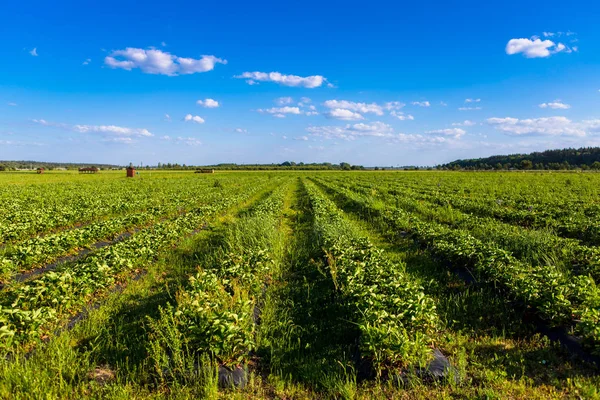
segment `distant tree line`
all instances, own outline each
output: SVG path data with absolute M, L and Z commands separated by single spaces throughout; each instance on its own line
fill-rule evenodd
M 78 163 L 62 163 L 50 162 L 28 161 L 0 161 L 0 171 L 7 171 L 31 169 L 43 168 L 47 170 L 61 169 L 72 170 L 76 170 L 80 168 L 92 167 L 96 167 L 102 170 L 117 168 L 121 168 L 120 166 L 109 164 L 100 164 Z
M 453 170 L 509 170 L 513 169 L 524 170 L 563 170 L 578 169 L 587 170 L 591 169 L 596 170 L 600 170 L 600 147 L 586 147 L 576 149 L 572 148 L 535 152 L 527 154 L 498 155 L 485 158 L 458 160 L 437 167 L 438 169 Z
M 158 163 L 157 169 L 176 170 L 193 170 L 203 168 L 219 170 L 364 170 L 365 168 L 359 165 L 354 165 L 344 162 L 339 164 L 325 163 L 309 163 L 286 161 L 279 164 L 244 164 L 226 163 L 211 165 L 198 166 L 174 163 Z

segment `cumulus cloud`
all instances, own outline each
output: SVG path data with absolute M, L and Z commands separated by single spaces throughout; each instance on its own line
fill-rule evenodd
M 282 97 L 275 99 L 275 103 L 280 106 L 282 106 L 290 104 L 294 101 L 292 97 Z
M 461 111 L 467 111 L 480 110 L 483 108 L 478 106 L 476 107 L 459 107 L 458 110 Z
M 307 141 L 309 140 L 307 136 L 302 136 L 294 138 L 294 140 Z
M 322 137 L 326 139 L 336 139 L 353 140 L 359 137 L 389 137 L 393 136 L 393 128 L 389 125 L 382 122 L 375 122 L 371 124 L 362 123 L 348 124 L 344 127 L 336 126 L 316 126 L 308 127 L 307 130 L 311 136 L 315 136 Z
M 196 103 L 201 106 L 207 108 L 216 108 L 220 106 L 219 102 L 213 99 L 209 98 L 208 98 L 204 100 L 198 100 Z
M 37 49 L 38 48 L 33 48 L 30 52 L 29 50 L 29 54 L 32 56 L 36 56 L 36 57 L 38 56 Z
M 240 75 L 234 76 L 234 78 L 242 79 L 246 79 L 246 82 L 251 85 L 261 82 L 273 82 L 285 86 L 295 87 L 314 88 L 322 86 L 326 82 L 326 78 L 320 75 L 316 75 L 304 77 L 293 75 L 287 75 L 276 72 L 271 72 L 269 73 L 256 71 L 254 72 L 245 72 Z
M 466 100 L 465 98 L 465 103 L 478 103 L 482 100 L 478 98 L 476 99 L 467 98 Z
M 272 115 L 278 118 L 285 118 L 286 113 L 287 114 L 300 115 L 305 113 L 298 108 L 300 107 L 285 106 L 283 107 L 274 107 L 267 109 L 258 109 L 257 111 L 261 113 L 267 113 Z
M 430 103 L 429 101 L 425 101 L 419 102 L 420 101 L 415 101 L 410 104 L 422 107 L 430 107 Z
M 240 128 L 236 128 L 234 131 L 237 133 L 245 134 L 249 132 L 245 129 Z
M 387 102 L 384 104 L 384 108 L 389 111 L 395 110 L 399 110 L 405 106 L 405 104 L 401 102 L 397 101 L 393 101 L 391 102 Z
M 572 107 L 568 104 L 563 103 L 559 100 L 556 100 L 553 102 L 539 104 L 540 109 L 541 108 L 560 109 L 568 109 Z
M 433 130 L 425 132 L 425 133 L 429 134 L 433 134 L 447 136 L 451 136 L 455 138 L 459 138 L 465 134 L 466 134 L 466 131 L 462 129 L 458 128 L 449 128 L 445 129 Z
M 597 120 L 585 121 L 581 123 L 575 123 L 565 117 L 559 116 L 554 117 L 526 119 L 509 118 L 489 118 L 486 122 L 496 129 L 510 135 L 520 136 L 527 135 L 570 136 L 585 136 L 587 132 L 596 132 L 599 125 Z
M 383 107 L 375 103 L 371 103 L 369 104 L 365 103 L 355 102 L 344 100 L 327 100 L 322 104 L 326 107 L 330 109 L 342 109 L 354 111 L 358 113 L 373 113 L 379 116 L 383 115 Z
M 211 55 L 204 55 L 199 59 L 181 57 L 156 49 L 126 48 L 127 49 L 113 51 L 109 56 L 105 57 L 104 61 L 106 65 L 112 68 L 117 69 L 131 70 L 138 67 L 142 72 L 150 74 L 158 74 L 171 76 L 191 74 L 205 72 L 213 70 L 216 64 L 226 64 L 227 61 Z
M 106 141 L 110 141 L 124 143 L 133 143 L 133 138 L 150 137 L 154 136 L 149 130 L 142 128 L 132 128 L 113 125 L 96 125 L 80 124 L 72 125 L 64 123 L 58 123 L 49 121 L 42 119 L 33 119 L 32 121 L 43 126 L 59 128 L 79 133 L 97 133 L 104 137 Z M 131 140 L 118 139 L 116 138 L 128 138 Z
M 361 120 L 365 118 L 360 114 L 347 109 L 335 108 L 324 114 L 328 118 L 349 121 Z
M 573 51 L 562 43 L 556 43 L 548 39 L 544 40 L 534 36 L 530 39 L 524 38 L 517 38 L 509 40 L 505 48 L 506 54 L 511 55 L 522 53 L 527 58 L 545 58 L 557 53 L 565 51 L 566 52 L 571 52 Z
M 148 137 L 154 136 L 153 134 L 146 129 L 122 127 L 113 125 L 73 125 L 72 128 L 74 131 L 82 133 L 94 132 L 110 134 L 120 136 Z
M 402 112 L 395 111 L 391 111 L 390 114 L 392 116 L 402 121 L 407 120 L 414 120 L 414 118 L 413 116 L 409 114 L 405 114 Z
M 468 120 L 464 120 L 466 121 L 460 122 L 452 123 L 452 126 L 472 126 L 476 125 L 476 123 L 472 121 Z
M 83 65 L 87 65 L 92 61 L 90 60 L 92 59 L 88 58 L 81 64 Z
M 198 116 L 193 116 L 192 114 L 188 114 L 184 117 L 184 121 L 189 122 L 189 121 L 200 124 L 204 123 L 205 121 L 202 117 Z

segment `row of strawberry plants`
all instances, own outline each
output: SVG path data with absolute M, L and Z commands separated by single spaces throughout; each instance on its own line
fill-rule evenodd
M 600 282 L 600 248 L 582 245 L 578 240 L 559 237 L 546 230 L 534 230 L 524 229 L 487 217 L 482 217 L 466 213 L 454 208 L 444 207 L 432 203 L 421 201 L 410 192 L 404 192 L 400 195 L 388 193 L 384 190 L 371 190 L 382 187 L 376 183 L 369 189 L 352 187 L 352 184 L 336 179 L 325 179 L 321 178 L 316 181 L 327 186 L 334 186 L 357 191 L 363 195 L 418 215 L 421 219 L 442 223 L 451 227 L 465 230 L 482 241 L 495 243 L 502 248 L 507 250 L 517 257 L 528 262 L 539 263 L 547 263 L 549 258 L 554 262 L 558 261 L 564 264 L 569 271 L 576 275 L 591 275 L 595 282 Z
M 26 268 L 30 269 L 43 264 L 52 262 L 58 258 L 64 256 L 101 240 L 109 241 L 123 233 L 149 224 L 158 219 L 171 216 L 175 213 L 181 213 L 200 203 L 208 203 L 220 197 L 219 191 L 205 189 L 201 190 L 186 191 L 184 195 L 173 199 L 167 204 L 155 206 L 145 211 L 130 214 L 89 224 L 77 229 L 66 230 L 53 234 L 32 238 L 14 245 L 10 245 L 3 249 L 0 255 L 0 277 L 8 278 L 10 274 L 20 269 Z
M 438 319 L 433 300 L 425 295 L 422 288 L 405 272 L 403 266 L 392 262 L 365 237 L 356 232 L 333 202 L 327 198 L 312 184 L 306 183 L 305 187 L 309 195 L 315 219 L 315 229 L 319 236 L 325 253 L 329 273 L 346 306 L 353 310 L 354 322 L 360 329 L 359 349 L 363 358 L 372 361 L 377 373 L 381 374 L 385 368 L 404 367 L 424 362 L 430 354 Z
M 10 210 L 0 217 L 0 243 L 13 243 L 31 236 L 68 228 L 75 224 L 87 223 L 113 216 L 118 216 L 151 209 L 171 201 L 182 200 L 190 193 L 208 188 L 212 182 L 207 180 L 192 180 L 188 178 L 171 181 L 157 180 L 141 181 L 126 181 L 104 182 L 95 186 L 58 184 L 34 185 L 23 187 L 15 185 L 4 189 L 4 196 L 9 194 L 13 197 L 7 197 L 6 208 Z
M 424 187 L 414 188 L 408 187 L 401 183 L 396 182 L 386 188 L 378 184 L 373 185 L 393 195 L 403 196 L 408 195 L 416 199 L 426 201 L 441 206 L 451 206 L 464 212 L 473 214 L 478 216 L 494 218 L 507 223 L 519 226 L 535 228 L 547 228 L 551 229 L 561 236 L 576 239 L 590 245 L 600 245 L 600 213 L 598 209 L 599 205 L 594 203 L 583 205 L 580 200 L 568 202 L 560 202 L 553 198 L 547 198 L 535 200 L 527 199 L 516 201 L 506 198 L 491 198 L 487 196 L 468 197 L 435 187 Z
M 590 276 L 572 276 L 551 265 L 532 265 L 518 260 L 508 252 L 491 243 L 485 243 L 463 230 L 455 229 L 433 222 L 427 222 L 405 211 L 387 206 L 377 207 L 352 191 L 335 187 L 335 192 L 346 201 L 380 219 L 391 233 L 408 232 L 416 240 L 428 248 L 431 253 L 446 260 L 455 266 L 466 267 L 475 273 L 479 280 L 502 287 L 509 296 L 536 310 L 539 316 L 551 324 L 561 326 L 572 326 L 574 330 L 594 352 L 600 352 L 600 290 Z
M 265 185 L 253 185 L 237 188 L 229 192 L 224 191 L 221 200 L 211 205 L 200 206 L 174 219 L 158 223 L 133 235 L 128 239 L 102 249 L 90 256 L 71 264 L 67 264 L 36 279 L 19 284 L 9 285 L 0 298 L 0 347 L 10 348 L 16 344 L 31 341 L 42 336 L 52 328 L 60 318 L 65 317 L 86 303 L 92 294 L 104 291 L 132 271 L 144 267 L 145 263 L 152 261 L 159 251 L 176 242 L 186 235 L 201 227 L 208 218 L 238 203 L 247 199 Z
M 272 233 L 277 231 L 287 185 L 283 185 L 234 223 L 227 232 L 221 248 L 215 250 L 216 255 L 212 261 L 198 267 L 198 271 L 190 277 L 187 285 L 177 293 L 175 306 L 162 311 L 162 320 L 174 321 L 177 331 L 194 358 L 206 354 L 223 366 L 233 369 L 247 363 L 251 354 L 256 348 L 255 310 L 264 292 L 265 285 L 270 281 L 275 263 L 273 255 L 273 243 L 276 237 Z M 169 353 L 169 343 L 162 341 L 153 343 L 153 357 L 159 366 L 156 371 L 162 375 L 170 366 L 160 364 L 166 359 L 163 355 Z M 165 337 L 157 333 L 155 337 Z M 154 324 L 159 327 L 165 324 Z

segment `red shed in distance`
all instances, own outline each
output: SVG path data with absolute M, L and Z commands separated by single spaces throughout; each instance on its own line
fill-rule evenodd
M 37 167 L 37 173 L 39 174 L 43 174 L 45 170 L 43 167 L 39 167 L 38 169 Z
M 131 178 L 135 177 L 135 173 L 136 173 L 135 169 L 132 164 L 131 162 L 130 164 L 126 169 L 126 177 Z

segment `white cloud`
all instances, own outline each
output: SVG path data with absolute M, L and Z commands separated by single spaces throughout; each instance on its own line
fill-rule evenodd
M 307 136 L 302 136 L 294 138 L 294 140 L 307 141 L 309 140 Z
M 397 101 L 392 101 L 394 102 L 386 102 L 384 106 L 385 109 L 389 111 L 395 110 L 399 110 L 405 106 L 405 104 L 401 102 Z
M 293 103 L 293 98 L 291 97 L 282 97 L 275 99 L 275 103 L 280 106 L 282 106 Z
M 487 123 L 491 125 L 496 129 L 505 133 L 518 136 L 525 135 L 542 135 L 557 136 L 561 135 L 570 136 L 586 136 L 586 131 L 595 132 L 599 125 L 596 120 L 586 121 L 579 123 L 574 123 L 566 117 L 558 116 L 556 117 L 525 119 L 521 120 L 516 118 L 491 118 L 487 119 Z
M 353 111 L 346 109 L 335 108 L 324 114 L 328 118 L 329 118 L 347 121 L 352 121 L 365 119 L 361 114 L 353 112 Z
M 153 74 L 158 74 L 172 76 L 199 73 L 213 70 L 217 63 L 226 64 L 227 61 L 211 55 L 204 55 L 199 59 L 179 57 L 163 51 L 155 49 L 125 48 L 127 49 L 114 51 L 103 60 L 108 67 L 129 70 L 140 68 L 144 73 Z
M 166 47 L 167 45 L 168 44 L 164 41 L 162 41 L 161 44 L 162 47 Z
M 113 125 L 95 125 L 79 124 L 73 125 L 62 123 L 58 123 L 47 121 L 43 119 L 33 119 L 32 121 L 43 126 L 60 128 L 80 133 L 98 133 L 108 138 L 113 137 L 150 137 L 154 136 L 151 132 L 143 128 L 132 128 Z
M 528 58 L 543 58 L 548 57 L 559 52 L 567 50 L 567 52 L 572 52 L 564 44 L 560 43 L 557 44 L 550 40 L 542 40 L 535 36 L 530 39 L 525 38 L 511 39 L 507 44 L 505 50 L 507 55 L 512 55 L 521 53 Z
M 33 48 L 30 52 L 29 50 L 29 54 L 33 56 L 38 56 L 37 49 L 38 48 Z
M 163 136 L 159 139 L 166 140 L 171 140 L 171 137 L 167 135 Z
M 375 122 L 371 124 L 360 123 L 352 124 L 348 124 L 344 127 L 336 126 L 323 126 L 317 127 L 315 126 L 307 128 L 307 130 L 311 136 L 315 136 L 322 137 L 326 139 L 338 139 L 353 140 L 359 137 L 393 137 L 393 129 L 390 125 L 380 122 Z
M 268 73 L 255 71 L 256 72 L 245 72 L 240 75 L 234 76 L 235 78 L 246 79 L 248 84 L 252 85 L 258 82 L 274 82 L 285 86 L 298 87 L 313 88 L 320 87 L 326 81 L 325 77 L 318 75 L 303 77 L 295 75 L 285 75 L 278 72 L 272 72 Z
M 207 108 L 215 108 L 219 107 L 219 102 L 213 99 L 209 98 L 208 98 L 204 100 L 198 100 L 196 103 L 201 106 Z
M 82 133 L 95 132 L 115 135 L 120 136 L 150 137 L 154 135 L 146 129 L 132 128 L 123 127 L 112 125 L 73 125 L 72 130 Z
M 553 102 L 539 104 L 539 107 L 542 108 L 561 109 L 568 109 L 572 107 L 568 104 L 563 103 L 559 100 L 556 100 Z
M 8 102 L 7 105 L 10 106 L 14 107 L 17 106 L 17 103 L 12 102 Z
M 402 121 L 407 120 L 414 120 L 414 118 L 412 115 L 408 114 L 404 114 L 403 112 L 392 111 L 391 110 L 390 115 L 393 116 Z
M 369 103 L 371 104 L 355 102 L 344 100 L 327 100 L 322 104 L 326 107 L 332 109 L 342 109 L 354 111 L 358 113 L 373 113 L 379 116 L 383 115 L 383 110 L 381 106 L 375 103 Z
M 90 60 L 92 59 L 88 58 L 81 64 L 83 65 L 87 65 L 92 61 Z
M 462 122 L 452 123 L 452 126 L 472 126 L 476 125 L 476 123 L 472 121 L 468 120 L 466 120 Z
M 205 122 L 205 120 L 199 116 L 193 116 L 192 114 L 188 114 L 184 117 L 184 121 L 191 121 L 196 123 L 201 124 Z
M 448 129 L 443 129 L 428 131 L 424 133 L 431 134 L 433 134 L 447 136 L 451 136 L 455 138 L 459 138 L 465 134 L 466 134 L 466 131 L 462 129 L 458 128 L 446 128 Z
M 170 115 L 169 114 L 165 114 L 165 120 L 170 122 L 172 120 Z
M 476 99 L 467 98 L 466 100 L 465 98 L 465 103 L 478 103 L 482 100 L 478 98 Z
M 245 129 L 240 128 L 237 128 L 236 127 L 235 132 L 243 134 L 245 134 L 249 132 Z
M 446 107 L 444 106 L 448 106 L 448 104 L 446 102 L 442 101 L 441 100 L 440 105 Z
M 425 101 L 419 102 L 420 101 L 415 101 L 410 104 L 422 107 L 430 107 L 430 103 L 429 101 Z
M 467 111 L 480 110 L 483 108 L 478 106 L 476 107 L 459 107 L 458 110 L 461 111 Z
M 295 107 L 285 106 L 283 107 L 274 107 L 267 109 L 258 109 L 257 111 L 261 113 L 266 113 L 271 114 L 275 117 L 280 118 L 285 118 L 285 114 L 289 114 L 300 115 L 305 113 L 298 108 L 300 107 Z
M 301 97 L 300 102 L 304 104 L 312 103 L 311 102 L 312 100 L 310 98 L 306 97 Z

